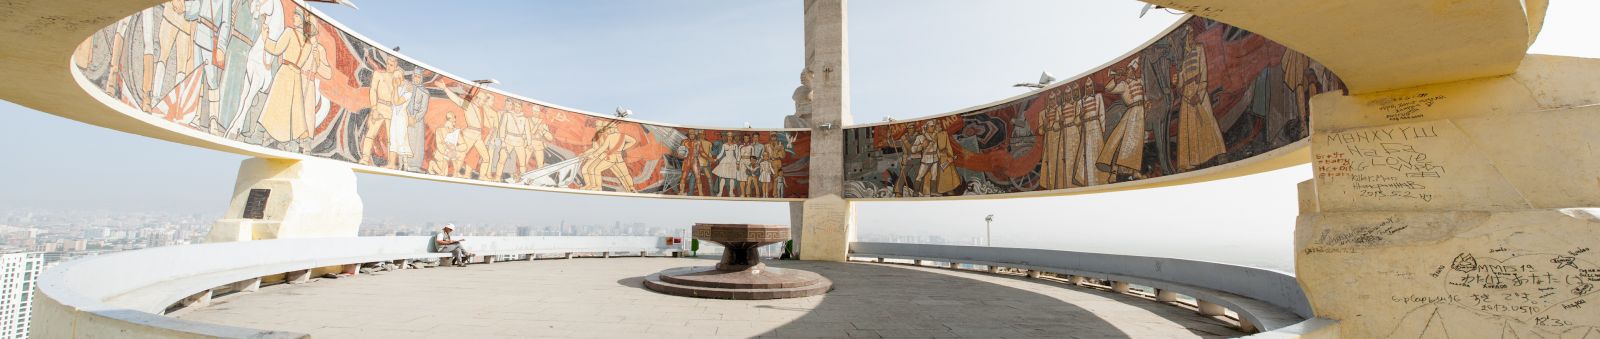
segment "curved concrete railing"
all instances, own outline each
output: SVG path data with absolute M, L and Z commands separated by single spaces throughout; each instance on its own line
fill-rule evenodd
M 747 200 L 793 200 L 808 197 L 809 130 L 797 129 L 721 129 L 679 126 L 598 115 L 509 94 L 424 65 L 369 40 L 296 0 L 201 2 L 174 0 L 133 14 L 91 35 L 72 56 L 72 68 L 81 86 L 110 107 L 168 131 L 191 135 L 233 150 L 331 159 L 354 163 L 361 171 L 486 185 L 592 193 L 657 196 L 682 196 Z
M 1303 291 L 1294 276 L 1282 272 L 1227 264 L 1180 259 L 1035 249 L 860 242 L 852 242 L 850 246 L 850 257 L 946 262 L 953 266 L 958 263 L 1031 270 L 1030 277 L 1045 272 L 1076 277 L 1085 277 L 1114 282 L 1114 290 L 1126 293 L 1128 283 L 1157 289 L 1157 300 L 1171 301 L 1175 293 L 1195 298 L 1202 313 L 1213 312 L 1220 316 L 1220 308 L 1237 312 L 1242 327 L 1266 331 L 1269 335 L 1307 334 L 1321 330 L 1334 322 L 1316 318 Z
M 31 329 L 34 336 L 46 338 L 88 337 L 167 337 L 298 338 L 304 334 L 216 325 L 182 320 L 160 315 L 173 305 L 198 298 L 209 299 L 211 291 L 232 286 L 260 284 L 262 277 L 284 277 L 289 280 L 304 279 L 313 269 L 356 264 L 443 256 L 429 251 L 431 237 L 405 237 L 304 238 L 173 246 L 115 253 L 71 261 L 46 270 L 38 279 Z M 659 237 L 575 237 L 470 237 L 467 244 L 475 252 L 483 256 L 516 254 L 644 252 L 654 253 L 677 252 Z
M 1141 47 L 1100 67 L 1042 89 L 992 103 L 935 116 L 847 128 L 846 134 L 846 197 L 854 199 L 960 199 L 1069 194 L 1163 186 L 1240 176 L 1309 162 L 1303 141 L 1309 134 L 1309 97 L 1320 93 L 1341 91 L 1344 85 L 1332 71 L 1306 56 L 1252 32 L 1191 15 Z

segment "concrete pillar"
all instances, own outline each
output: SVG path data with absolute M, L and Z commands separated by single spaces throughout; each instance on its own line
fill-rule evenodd
M 611 258 L 611 252 L 604 252 L 603 254 L 603 258 Z
M 1069 283 L 1075 285 L 1083 285 L 1085 281 L 1084 277 L 1080 276 L 1071 276 L 1067 279 Z
M 213 297 L 213 290 L 208 289 L 190 296 L 179 302 L 185 307 L 203 307 L 209 305 Z
M 482 258 L 482 263 L 487 264 L 492 264 L 496 262 L 496 256 L 490 255 L 483 255 Z
M 873 262 L 877 263 L 881 263 L 885 262 L 885 259 L 880 257 L 879 258 L 875 258 L 874 257 Z
M 1600 60 L 1528 54 L 1514 74 L 1346 96 L 1323 94 L 1312 99 L 1310 144 L 1314 178 L 1300 186 L 1301 210 L 1295 231 L 1296 275 L 1316 316 L 1339 320 L 1342 337 L 1431 337 L 1440 333 L 1517 336 L 1549 335 L 1551 319 L 1597 325 L 1597 313 L 1568 300 L 1594 283 L 1567 279 L 1598 268 L 1592 240 L 1600 235 L 1600 152 L 1600 81 Z M 1516 305 L 1503 296 L 1532 296 Z M 1425 303 L 1404 298 L 1447 300 Z M 1528 307 L 1547 313 L 1516 312 Z M 1489 300 L 1472 300 L 1471 296 L 1489 296 Z M 1529 276 L 1553 278 L 1536 282 Z
M 1130 292 L 1130 284 L 1126 282 L 1118 281 L 1114 281 L 1112 284 L 1112 291 L 1118 293 L 1125 294 Z
M 1159 302 L 1174 302 L 1178 301 L 1178 293 L 1168 290 L 1156 289 L 1156 300 Z
M 947 267 L 950 269 L 957 269 L 959 268 L 959 264 L 954 262 L 951 262 L 947 264 Z
M 563 258 L 566 259 L 571 259 L 575 256 L 574 255 L 572 252 L 569 252 L 565 253 Z
M 992 265 L 988 265 L 987 268 L 987 272 L 990 273 L 999 273 L 1000 267 L 998 266 Z
M 922 266 L 922 260 L 913 260 L 913 265 L 918 266 Z
M 255 292 L 259 290 L 261 284 L 261 280 L 260 276 L 255 278 L 249 279 L 242 281 L 234 283 L 234 290 L 238 292 Z
M 1260 332 L 1260 330 L 1257 325 L 1256 325 L 1247 318 L 1241 315 L 1238 320 L 1239 324 L 1239 331 L 1247 333 L 1253 333 Z
M 847 261 L 848 243 L 854 240 L 854 218 L 853 203 L 843 199 L 844 168 L 843 163 L 844 147 L 843 126 L 851 123 L 849 91 L 847 36 L 847 0 L 805 0 L 804 5 L 804 26 L 806 65 L 803 72 L 808 76 L 811 101 L 809 108 L 809 124 L 812 128 L 809 182 L 809 200 L 799 203 L 800 228 L 796 239 L 801 260 Z M 791 221 L 795 213 L 791 204 Z
M 293 271 L 286 273 L 285 281 L 289 284 L 299 284 L 303 283 L 308 282 L 310 278 L 311 270 L 307 269 L 305 270 Z
M 647 252 L 645 251 L 640 251 L 639 253 L 639 257 L 647 257 Z
M 1040 271 L 1036 270 L 1027 270 L 1026 273 L 1028 278 L 1039 278 L 1040 276 Z
M 790 240 L 793 244 L 791 248 L 793 258 L 800 258 L 800 254 L 802 250 L 802 246 L 805 242 L 802 240 L 804 236 L 804 202 L 789 202 L 791 236 Z M 786 121 L 785 128 L 800 128 L 809 126 L 802 124 L 796 125 Z
M 208 242 L 242 241 L 284 238 L 329 237 L 356 237 L 362 217 L 363 204 L 356 190 L 356 177 L 348 165 L 337 161 L 317 159 L 304 160 L 253 158 L 242 161 L 236 181 L 231 204 L 224 218 L 215 223 L 207 237 Z
M 407 269 L 409 265 L 409 259 L 396 259 L 398 260 L 394 260 L 390 263 L 398 267 L 398 269 Z
M 343 274 L 353 276 L 359 275 L 360 271 L 361 264 L 346 264 L 341 267 Z
M 1221 305 L 1206 301 L 1197 299 L 1197 305 L 1198 311 L 1201 315 L 1210 316 L 1214 316 L 1225 315 L 1226 309 Z

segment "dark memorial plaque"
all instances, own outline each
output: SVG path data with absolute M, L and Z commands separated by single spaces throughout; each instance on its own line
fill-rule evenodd
M 242 217 L 248 219 L 264 219 L 264 213 L 271 191 L 270 189 L 251 189 L 246 201 Z

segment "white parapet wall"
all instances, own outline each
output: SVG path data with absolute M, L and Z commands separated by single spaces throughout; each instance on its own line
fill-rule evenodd
M 1180 293 L 1194 298 L 1202 304 L 1214 304 L 1235 312 L 1241 323 L 1252 324 L 1265 332 L 1257 335 L 1272 338 L 1314 337 L 1336 332 L 1336 321 L 1316 317 L 1295 276 L 1277 271 L 1218 263 L 1182 259 L 1020 248 L 854 242 L 849 245 L 852 257 L 882 258 L 947 262 L 954 268 L 956 264 L 983 265 L 991 268 L 1000 267 L 1073 276 L 1069 281 L 1080 284 L 1083 277 L 1112 281 L 1114 286 L 1132 284 L 1147 286 L 1169 293 Z
M 217 325 L 177 319 L 159 315 L 170 306 L 189 297 L 220 287 L 286 273 L 333 266 L 442 256 L 430 251 L 431 237 L 410 236 L 406 237 L 339 237 L 286 239 L 173 246 L 115 253 L 67 262 L 45 271 L 39 278 L 31 330 L 36 338 L 304 338 L 305 334 Z M 669 246 L 663 237 L 633 236 L 554 236 L 550 237 L 472 237 L 466 244 L 470 250 L 484 255 L 629 252 L 667 253 L 680 251 L 679 246 Z

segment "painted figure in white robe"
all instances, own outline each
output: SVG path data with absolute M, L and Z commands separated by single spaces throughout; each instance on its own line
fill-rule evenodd
M 383 68 L 373 72 L 370 84 L 369 100 L 370 108 L 366 121 L 366 132 L 363 137 L 360 151 L 364 152 L 362 163 L 375 166 L 375 156 L 378 152 L 376 142 L 380 133 L 386 134 L 389 145 L 384 168 L 396 169 L 400 157 L 392 151 L 397 143 L 403 143 L 404 134 L 403 129 L 397 134 L 393 124 L 394 120 L 405 120 L 405 117 L 394 119 L 395 113 L 404 111 L 407 98 L 403 95 L 406 84 L 404 73 L 399 64 L 398 58 L 381 55 L 377 57 L 383 60 Z
M 740 146 L 733 133 L 729 132 L 725 136 L 716 157 L 716 165 L 712 170 L 712 174 L 717 177 L 717 189 L 716 196 L 737 196 L 738 192 L 735 188 L 736 184 L 745 181 L 745 172 L 741 170 L 740 159 Z
M 1135 57 L 1123 68 L 1110 70 L 1111 81 L 1106 87 L 1106 92 L 1119 96 L 1127 109 L 1118 123 L 1112 130 L 1097 159 L 1096 168 L 1114 179 L 1118 176 L 1129 176 L 1139 180 L 1146 137 L 1145 121 L 1146 107 L 1140 58 Z

